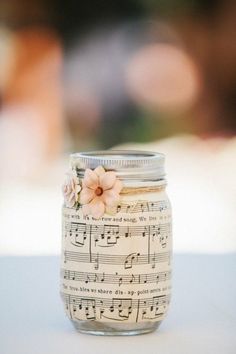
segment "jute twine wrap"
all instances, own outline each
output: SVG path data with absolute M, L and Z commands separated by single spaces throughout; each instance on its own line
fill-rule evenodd
M 121 190 L 120 194 L 123 195 L 133 195 L 137 194 L 148 193 L 159 192 L 165 189 L 166 185 L 167 184 L 163 184 L 159 186 L 137 187 L 125 187 Z

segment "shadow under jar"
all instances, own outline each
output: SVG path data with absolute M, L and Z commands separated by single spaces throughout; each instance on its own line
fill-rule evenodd
M 72 154 L 70 160 L 70 172 L 63 189 L 65 199 L 62 215 L 62 235 L 61 280 L 60 289 L 67 315 L 79 332 L 101 335 L 133 335 L 151 332 L 157 329 L 166 314 L 170 302 L 171 282 L 172 234 L 171 206 L 165 190 L 166 184 L 164 168 L 164 154 L 152 152 L 116 150 L 107 151 L 85 152 Z M 118 196 L 112 185 L 114 174 L 121 187 Z M 86 188 L 92 189 L 91 195 L 86 201 L 82 191 Z M 101 213 L 99 201 L 104 204 L 104 213 L 98 217 L 96 211 Z M 106 199 L 106 195 L 114 196 L 112 200 Z M 103 182 L 110 179 L 110 185 Z M 85 199 L 87 204 L 81 204 Z M 103 176 L 112 171 L 109 175 Z

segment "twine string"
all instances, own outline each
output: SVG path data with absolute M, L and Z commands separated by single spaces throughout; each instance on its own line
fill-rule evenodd
M 123 195 L 132 195 L 136 194 L 149 193 L 158 192 L 164 190 L 166 185 L 159 185 L 161 186 L 157 186 L 139 187 L 125 187 L 121 190 L 120 194 Z

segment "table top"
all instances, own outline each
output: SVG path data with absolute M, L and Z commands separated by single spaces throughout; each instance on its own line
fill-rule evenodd
M 54 353 L 61 354 L 103 354 L 110 353 L 114 354 L 124 352 L 131 354 L 147 353 L 152 354 L 160 353 L 165 354 L 192 353 L 236 354 L 236 284 L 235 280 L 236 260 L 236 254 L 214 255 L 174 254 L 173 294 L 170 309 L 167 317 L 157 331 L 149 334 L 130 337 L 103 337 L 77 333 L 65 315 L 59 294 L 59 257 L 53 256 L 43 257 L 0 257 L 0 277 L 1 281 L 0 304 L 0 352 L 6 354 L 50 354 Z

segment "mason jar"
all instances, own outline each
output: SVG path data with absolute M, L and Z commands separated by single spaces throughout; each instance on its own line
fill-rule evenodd
M 70 167 L 63 187 L 64 201 L 62 216 L 62 235 L 61 276 L 60 291 L 67 315 L 79 332 L 103 335 L 131 335 L 147 333 L 157 329 L 165 316 L 170 302 L 171 284 L 172 233 L 171 207 L 166 192 L 166 181 L 164 167 L 164 155 L 156 152 L 110 150 L 104 151 L 74 153 L 70 157 Z

